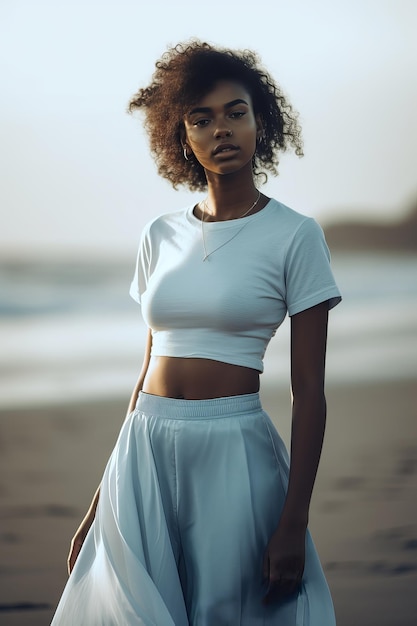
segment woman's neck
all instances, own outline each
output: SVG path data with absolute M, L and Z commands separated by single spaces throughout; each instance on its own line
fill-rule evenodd
M 229 175 L 217 177 L 208 176 L 208 188 L 207 197 L 202 208 L 200 203 L 200 209 L 204 211 L 204 217 L 206 221 L 220 221 L 234 219 L 241 217 L 246 211 L 250 212 L 252 207 L 258 209 L 259 199 L 260 194 L 254 183 L 252 175 L 247 177 Z

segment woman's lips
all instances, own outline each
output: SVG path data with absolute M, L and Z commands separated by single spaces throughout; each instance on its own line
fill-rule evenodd
M 232 151 L 236 151 L 238 150 L 238 146 L 228 143 L 224 143 L 217 145 L 214 149 L 212 155 L 217 155 L 223 153 L 227 154 L 228 153 Z

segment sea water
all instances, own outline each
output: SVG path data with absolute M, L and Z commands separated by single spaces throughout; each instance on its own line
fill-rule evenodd
M 21 406 L 125 395 L 127 401 L 141 367 L 146 334 L 139 307 L 127 294 L 134 264 L 111 261 L 49 262 L 4 262 L 0 268 L 0 407 Z M 340 384 L 417 377 L 417 255 L 349 254 L 333 254 L 332 266 L 344 300 L 330 314 L 326 381 Z M 262 383 L 289 386 L 289 322 L 287 318 L 268 347 Z

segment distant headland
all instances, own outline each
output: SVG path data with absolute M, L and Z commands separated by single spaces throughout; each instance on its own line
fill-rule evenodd
M 331 250 L 338 251 L 397 252 L 417 253 L 417 205 L 401 220 L 389 223 L 374 221 L 348 220 L 328 224 L 323 226 L 328 244 Z

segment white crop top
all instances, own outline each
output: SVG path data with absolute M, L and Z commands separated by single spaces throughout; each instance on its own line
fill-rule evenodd
M 161 356 L 207 358 L 263 371 L 263 358 L 268 344 L 288 312 L 290 316 L 327 300 L 330 309 L 342 299 L 330 269 L 329 253 L 321 227 L 311 218 L 302 215 L 272 199 L 260 212 L 241 219 L 204 223 L 204 236 L 208 257 L 204 262 L 201 221 L 196 218 L 192 208 L 162 215 L 149 223 L 143 231 L 139 249 L 135 274 L 129 293 L 141 306 L 144 321 L 152 331 L 152 355 Z

